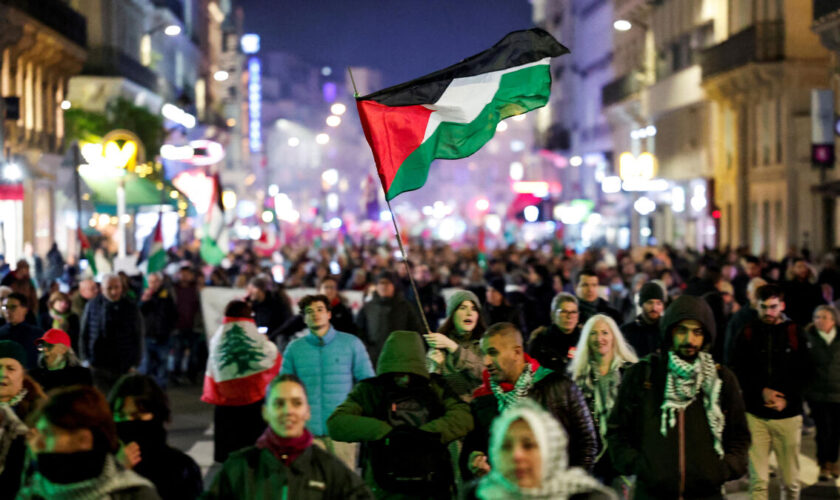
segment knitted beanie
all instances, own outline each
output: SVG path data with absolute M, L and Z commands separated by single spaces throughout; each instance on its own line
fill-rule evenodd
M 657 299 L 664 302 L 665 298 L 664 292 L 661 286 L 656 283 L 652 282 L 648 282 L 643 285 L 640 291 L 639 296 L 639 304 L 643 304 L 647 301 L 653 299 Z
M 446 318 L 451 317 L 454 312 L 460 305 L 463 301 L 470 300 L 480 311 L 481 304 L 477 296 L 472 292 L 468 290 L 458 290 L 452 294 L 447 302 L 446 313 Z

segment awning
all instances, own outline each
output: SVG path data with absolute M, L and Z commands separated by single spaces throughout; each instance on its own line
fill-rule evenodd
M 125 190 L 125 200 L 126 208 L 135 208 L 143 206 L 160 205 L 170 205 L 177 210 L 179 199 L 190 203 L 185 196 L 167 181 L 163 181 L 163 189 L 158 189 L 157 182 L 138 176 L 131 172 L 126 172 L 124 176 L 118 177 L 103 175 L 94 175 L 90 170 L 81 169 L 79 174 L 91 191 L 91 201 L 97 211 L 112 212 L 116 210 L 117 200 L 117 188 L 120 181 L 124 182 Z M 180 196 L 175 200 L 169 194 L 173 190 L 178 191 Z

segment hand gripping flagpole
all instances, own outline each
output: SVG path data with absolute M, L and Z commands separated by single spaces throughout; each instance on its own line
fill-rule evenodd
M 397 223 L 396 216 L 387 197 L 387 192 L 385 192 L 386 196 L 386 202 L 395 231 L 398 244 L 407 273 L 414 297 L 417 304 L 423 325 L 427 333 L 432 333 L 427 320 L 412 273 L 402 241 L 401 234 Z M 348 71 L 354 90 L 354 98 L 359 96 L 351 69 L 348 65 Z M 383 191 L 386 191 L 383 184 Z

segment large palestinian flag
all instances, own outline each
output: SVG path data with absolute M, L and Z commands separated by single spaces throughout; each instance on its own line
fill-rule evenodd
M 568 53 L 568 49 L 541 28 L 512 32 L 491 48 L 450 67 L 408 82 L 357 98 L 357 105 L 365 135 L 373 153 L 379 176 L 388 201 L 401 193 L 421 188 L 427 179 L 429 166 L 434 159 L 453 159 L 466 157 L 474 153 L 493 137 L 498 123 L 502 120 L 544 106 L 548 101 L 551 83 L 549 58 Z

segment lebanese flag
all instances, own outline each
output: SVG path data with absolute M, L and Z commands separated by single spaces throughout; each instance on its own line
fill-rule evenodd
M 252 318 L 238 318 L 224 317 L 222 325 L 210 340 L 208 361 L 201 400 L 211 404 L 223 406 L 240 406 L 255 403 L 264 397 L 265 388 L 280 369 L 282 357 L 275 344 L 269 340 L 267 336 L 258 332 L 255 322 Z
M 477 151 L 494 136 L 498 123 L 502 120 L 544 106 L 548 101 L 551 85 L 550 58 L 568 53 L 568 49 L 541 28 L 512 32 L 491 48 L 447 68 L 408 82 L 357 98 L 357 106 L 366 138 L 371 148 L 383 188 L 389 201 L 399 194 L 421 188 L 427 179 L 430 164 L 435 159 L 454 159 L 467 157 Z

